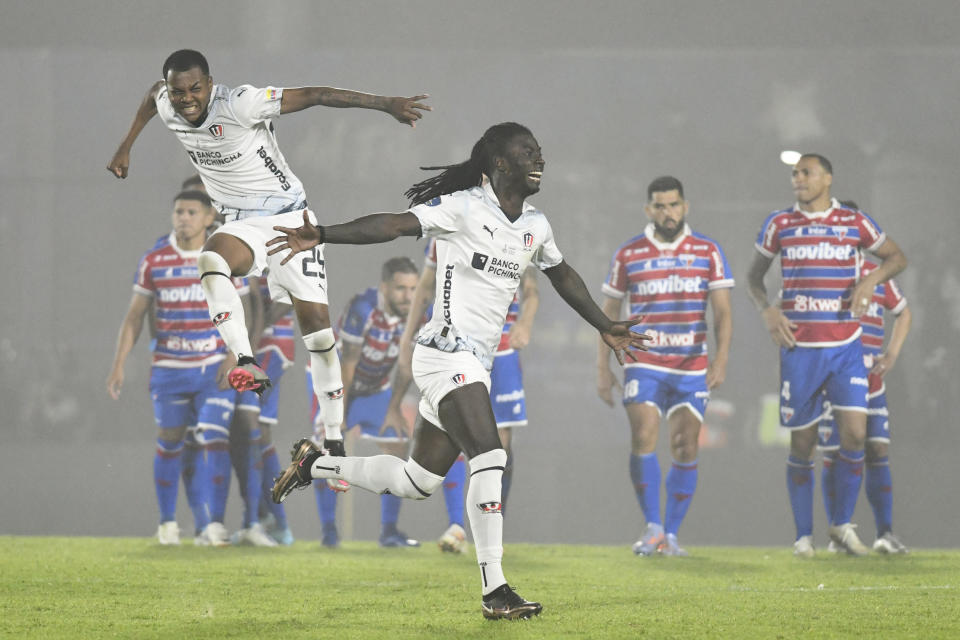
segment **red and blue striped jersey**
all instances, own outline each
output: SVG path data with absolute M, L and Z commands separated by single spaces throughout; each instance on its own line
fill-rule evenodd
M 883 351 L 884 337 L 884 311 L 888 310 L 895 315 L 899 315 L 907 305 L 907 301 L 893 279 L 875 287 L 873 296 L 869 306 L 860 319 L 860 323 L 862 330 L 861 340 L 865 358 L 872 358 L 879 355 Z M 865 259 L 862 264 L 862 275 L 866 276 L 880 265 Z
M 808 347 L 830 347 L 848 343 L 860 336 L 860 322 L 850 314 L 850 294 L 854 285 L 860 280 L 860 250 L 875 251 L 886 239 L 885 234 L 871 217 L 857 209 L 845 208 L 833 198 L 831 207 L 825 212 L 810 213 L 801 211 L 797 206 L 771 213 L 763 224 L 755 246 L 760 253 L 770 259 L 779 254 L 782 272 L 782 309 L 787 318 L 798 325 L 795 335 L 798 345 Z
M 284 370 L 292 365 L 295 359 L 294 332 L 294 322 L 292 306 L 289 311 L 270 326 L 265 326 L 257 350 L 257 355 L 270 351 L 274 351 L 282 358 Z M 273 302 L 270 297 L 267 279 L 263 276 L 250 278 L 251 287 L 256 287 L 255 291 L 259 291 L 264 309 L 264 318 L 269 316 Z
M 153 365 L 165 367 L 193 367 L 220 361 L 225 357 L 226 348 L 217 330 L 210 319 L 207 305 L 200 283 L 197 261 L 200 251 L 183 251 L 177 247 L 175 237 L 171 234 L 169 242 L 152 248 L 141 258 L 134 280 L 133 291 L 153 298 L 155 317 L 156 339 L 153 356 Z M 234 278 L 234 282 L 241 296 L 248 292 L 247 281 Z
M 348 392 L 352 396 L 367 396 L 389 388 L 391 381 L 390 376 L 399 354 L 399 342 L 404 330 L 405 318 L 391 315 L 382 309 L 379 303 L 379 294 L 377 288 L 370 288 L 352 297 L 347 309 L 337 322 L 337 340 L 361 346 L 361 355 L 356 367 L 351 387 Z
M 496 352 L 500 353 L 508 351 L 512 349 L 509 343 L 509 333 L 520 312 L 520 304 L 521 290 L 519 289 L 509 305 L 499 343 Z M 428 238 L 425 250 L 425 266 L 436 269 L 437 261 L 437 242 L 436 238 Z
M 640 324 L 637 330 L 652 336 L 648 351 L 632 351 L 637 360 L 626 365 L 684 374 L 704 374 L 708 366 L 706 309 L 710 290 L 734 287 L 734 280 L 721 247 L 707 236 L 694 232 L 686 225 L 681 235 L 671 243 L 662 243 L 654 237 L 654 225 L 649 224 L 643 233 L 629 240 L 618 248 L 613 257 L 608 275 L 602 287 L 604 293 L 613 298 L 621 299 L 628 295 L 628 316 Z

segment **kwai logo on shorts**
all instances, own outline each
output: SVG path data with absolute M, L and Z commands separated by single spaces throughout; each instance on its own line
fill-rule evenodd
M 465 383 L 466 379 L 465 374 L 459 373 L 452 376 L 452 380 L 455 384 L 459 386 Z
M 221 124 L 214 124 L 207 128 L 215 139 L 223 139 L 223 128 Z
M 213 323 L 215 326 L 219 326 L 223 323 L 230 319 L 232 313 L 228 312 L 222 312 L 217 314 L 213 319 Z
M 476 504 L 482 514 L 495 514 L 502 513 L 502 506 L 501 502 L 493 501 L 488 502 L 480 503 Z

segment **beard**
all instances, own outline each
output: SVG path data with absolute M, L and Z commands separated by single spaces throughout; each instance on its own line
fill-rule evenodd
M 656 223 L 654 225 L 656 234 L 662 237 L 668 242 L 672 242 L 683 230 L 685 226 L 685 220 L 681 219 L 677 223 L 676 227 L 666 227 Z

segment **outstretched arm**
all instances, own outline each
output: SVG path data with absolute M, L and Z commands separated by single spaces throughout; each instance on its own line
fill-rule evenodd
M 389 114 L 401 123 L 416 127 L 416 121 L 422 117 L 422 111 L 432 111 L 432 107 L 419 102 L 429 97 L 426 93 L 410 97 L 389 97 L 330 87 L 303 87 L 283 89 L 280 114 L 295 112 L 314 106 L 324 106 L 338 108 L 347 108 L 354 107 L 378 110 Z
M 119 179 L 127 178 L 130 159 L 130 152 L 135 141 L 139 134 L 153 116 L 157 114 L 155 95 L 164 81 L 158 81 L 152 85 L 143 98 L 138 108 L 133 122 L 126 136 L 119 146 L 106 168 Z
M 285 250 L 292 250 L 280 263 L 285 265 L 296 253 L 311 249 L 320 244 L 372 244 L 388 242 L 402 236 L 420 236 L 422 232 L 419 219 L 408 211 L 400 213 L 376 213 L 361 217 L 349 222 L 330 226 L 313 225 L 309 220 L 308 211 L 304 210 L 303 215 L 304 225 L 298 228 L 274 227 L 275 230 L 284 234 L 270 240 L 265 244 L 272 247 L 267 255 L 272 255 Z
M 633 332 L 629 329 L 634 323 L 630 321 L 616 322 L 611 320 L 595 303 L 578 273 L 564 261 L 559 264 L 544 271 L 554 288 L 564 300 L 570 306 L 590 324 L 599 331 L 603 340 L 611 349 L 622 366 L 625 356 L 634 358 L 627 349 L 630 347 L 642 350 L 648 350 L 643 340 L 651 340 L 650 336 Z

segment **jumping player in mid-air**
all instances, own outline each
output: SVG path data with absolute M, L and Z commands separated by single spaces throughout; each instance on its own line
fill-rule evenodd
M 270 240 L 271 254 L 291 249 L 284 262 L 320 244 L 365 244 L 386 242 L 402 236 L 433 236 L 439 240 L 437 290 L 433 316 L 419 333 L 412 363 L 413 377 L 421 392 L 419 425 L 415 433 L 412 454 L 407 461 L 391 456 L 337 458 L 334 464 L 306 438 L 296 444 L 292 463 L 274 485 L 274 500 L 282 501 L 293 489 L 309 485 L 313 478 L 336 478 L 371 491 L 424 500 L 441 486 L 445 474 L 462 451 L 469 457 L 470 483 L 467 492 L 467 510 L 481 573 L 483 615 L 488 618 L 527 618 L 540 613 L 540 603 L 526 601 L 508 586 L 503 570 L 501 479 L 507 457 L 499 438 L 489 396 L 489 372 L 510 303 L 515 296 L 522 274 L 530 264 L 544 271 L 562 298 L 599 332 L 621 362 L 627 347 L 642 348 L 647 336 L 630 331 L 631 322 L 612 322 L 593 301 L 578 273 L 563 260 L 546 216 L 525 200 L 539 191 L 544 162 L 539 144 L 527 127 L 511 122 L 491 126 L 474 146 L 468 161 L 439 168 L 443 172 L 411 187 L 407 192 L 413 204 L 405 212 L 372 214 L 347 223 L 326 227 L 315 225 L 305 214 L 301 228 L 276 228 L 286 235 Z M 490 182 L 481 186 L 484 174 Z
M 288 88 L 214 85 L 205 56 L 196 51 L 184 49 L 172 53 L 162 65 L 163 79 L 153 84 L 144 96 L 129 131 L 106 168 L 118 178 L 127 177 L 132 146 L 142 129 L 157 114 L 183 145 L 226 223 L 209 238 L 197 260 L 210 315 L 228 348 L 239 360 L 229 375 L 230 384 L 239 391 L 265 391 L 271 381 L 255 359 L 239 298 L 229 277 L 262 273 L 267 267 L 271 298 L 293 305 L 314 372 L 314 391 L 323 410 L 325 433 L 331 452 L 344 453 L 340 425 L 343 415 L 341 375 L 327 303 L 327 288 L 322 245 L 284 265 L 267 255 L 265 245 L 277 224 L 299 224 L 302 212 L 315 222 L 300 180 L 293 174 L 278 146 L 272 118 L 316 106 L 369 108 L 386 112 L 404 124 L 414 126 L 424 110 L 432 110 L 419 102 L 426 94 L 409 98 L 380 96 L 327 87 Z

